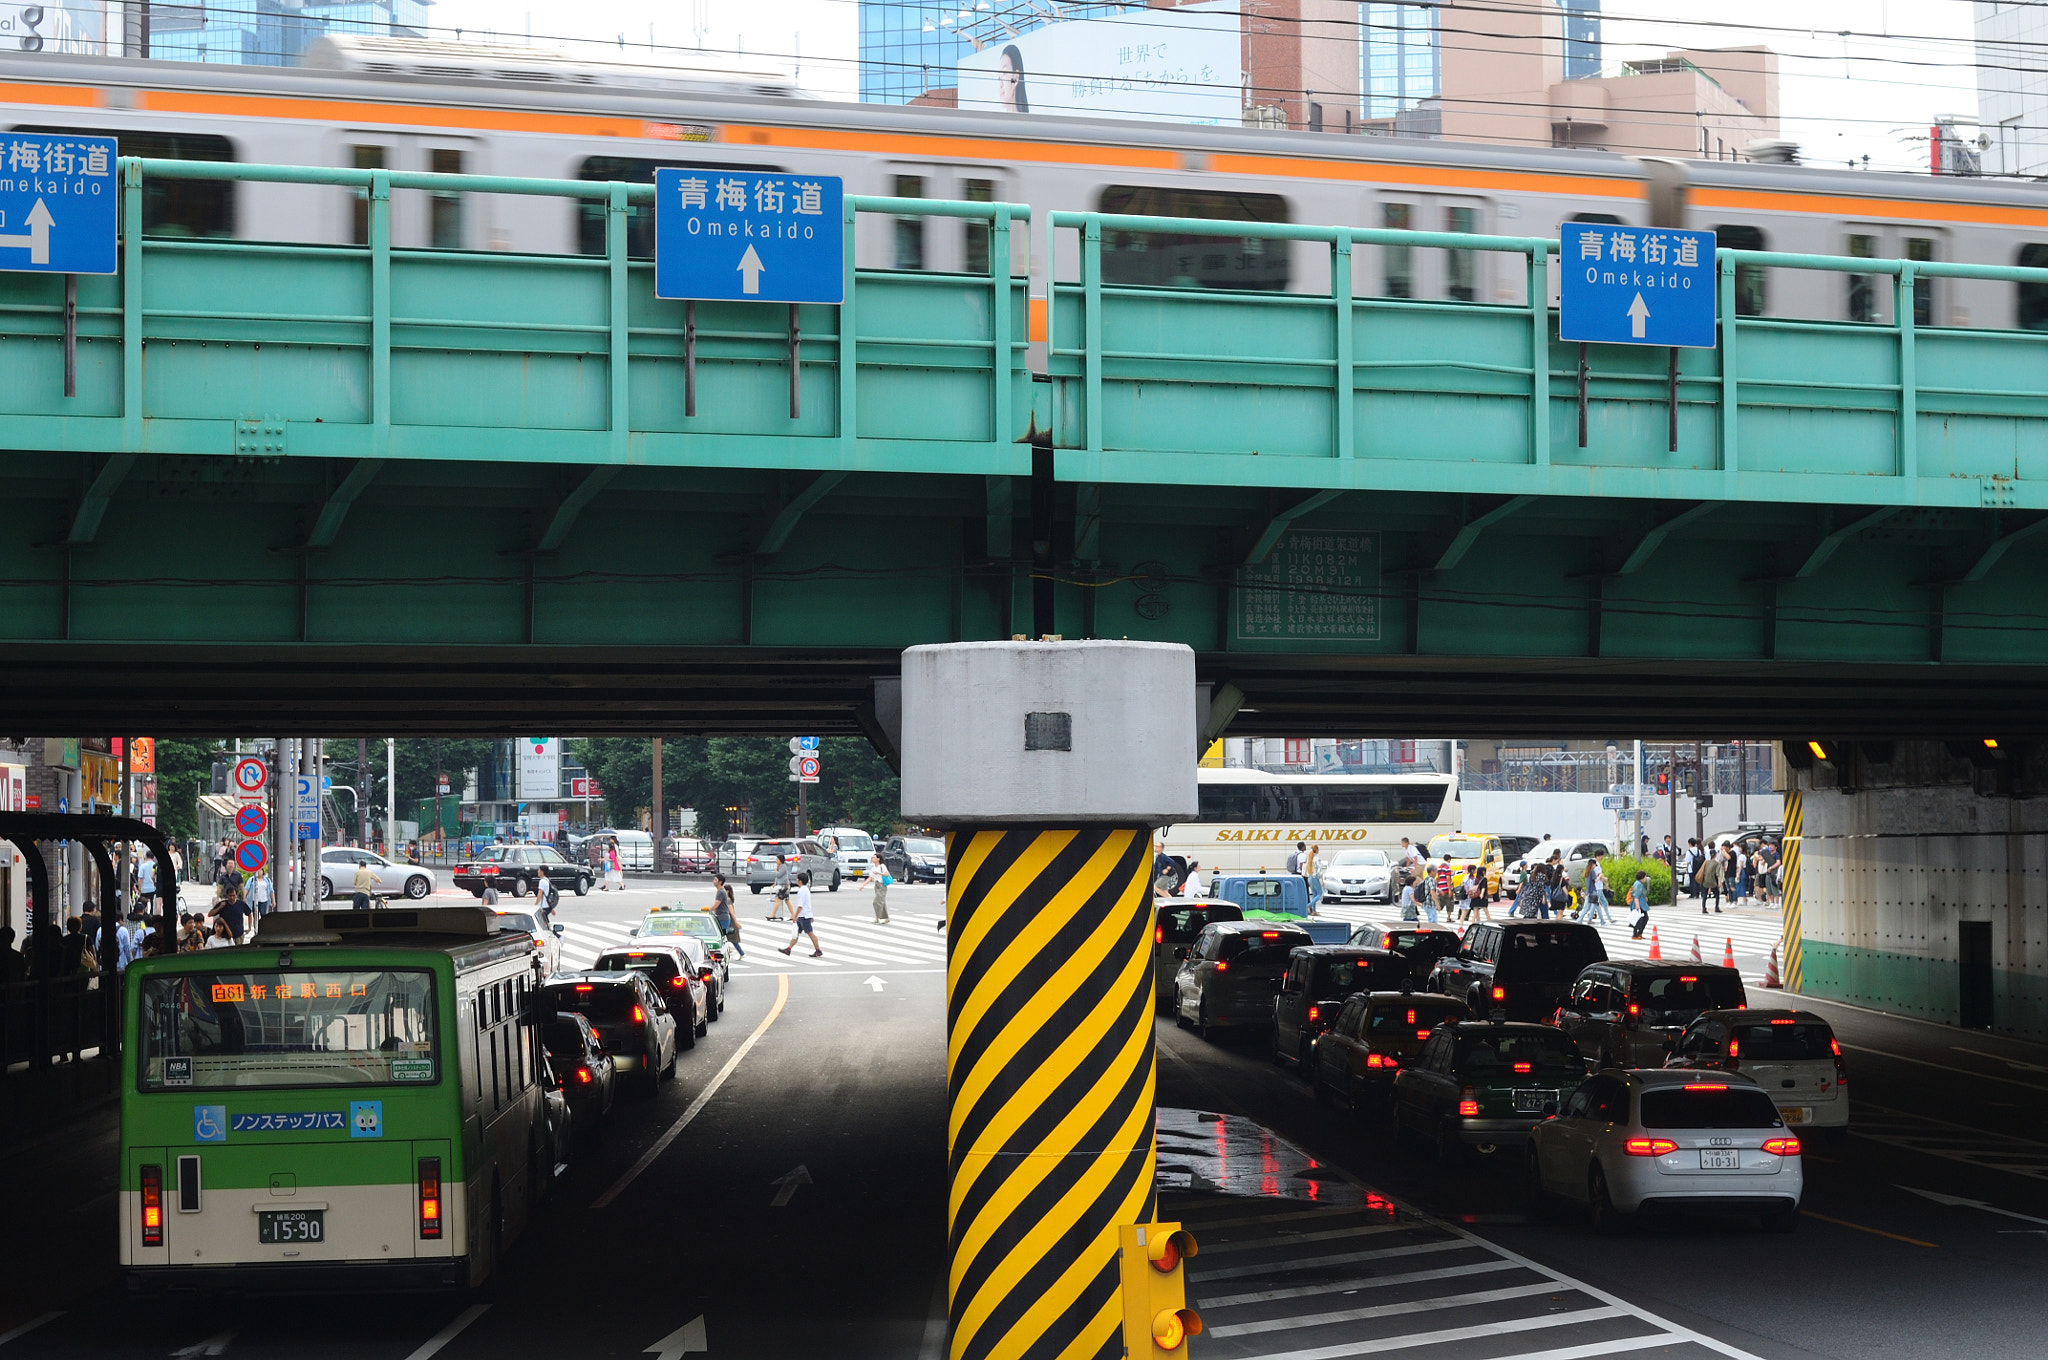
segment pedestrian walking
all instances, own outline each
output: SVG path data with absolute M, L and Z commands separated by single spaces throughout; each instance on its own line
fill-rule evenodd
M 1548 912 L 1546 876 L 1542 865 L 1533 865 L 1525 870 L 1523 880 L 1515 896 L 1509 916 L 1530 919 L 1542 919 Z
M 245 936 L 250 924 L 251 916 L 248 906 L 242 898 L 239 887 L 232 887 L 210 913 L 214 921 L 227 923 L 231 934 L 230 943 L 240 943 Z
M 1603 865 L 1598 859 L 1589 861 L 1583 881 L 1583 902 L 1580 915 L 1581 922 L 1613 924 L 1606 893 L 1607 887 Z
M 792 882 L 791 866 L 786 855 L 778 852 L 773 878 L 773 900 L 766 920 L 775 921 L 785 909 L 792 906 L 791 894 Z
M 808 871 L 798 873 L 792 893 L 795 916 L 795 930 L 789 943 L 779 951 L 789 956 L 799 939 L 808 937 L 813 946 L 811 957 L 822 957 L 823 952 L 815 933 L 811 912 L 810 875 Z
M 259 919 L 268 914 L 273 909 L 274 885 L 270 873 L 266 870 L 258 872 L 249 884 L 248 899 Z
M 205 938 L 201 947 L 205 949 L 213 949 L 234 947 L 238 942 L 229 923 L 224 919 L 217 918 L 214 922 L 212 934 Z
M 1646 870 L 1638 870 L 1629 890 L 1628 900 L 1631 910 L 1637 915 L 1632 930 L 1632 938 L 1640 940 L 1649 923 L 1649 901 L 1648 874 Z
M 1403 884 L 1400 895 L 1401 920 L 1410 922 L 1420 920 L 1419 886 L 1411 881 Z
M 1305 841 L 1298 841 L 1294 850 L 1288 853 L 1285 863 L 1285 872 L 1291 875 L 1305 876 L 1308 845 Z
M 873 894 L 874 921 L 884 924 L 891 923 L 886 904 L 888 888 L 893 884 L 893 879 L 877 852 L 872 854 L 866 875 L 855 884 L 855 890 L 871 890 Z
M 142 955 L 148 939 L 142 912 L 130 912 L 127 922 L 116 928 L 116 939 L 118 951 L 116 965 L 117 971 L 125 972 L 126 967 Z
M 193 952 L 203 948 L 207 937 L 202 918 L 198 913 L 181 913 L 176 948 L 177 952 Z
M 136 894 L 137 902 L 145 912 L 153 912 L 155 899 L 157 895 L 157 863 L 152 852 L 145 850 L 136 870 Z
M 1466 905 L 1464 919 L 1468 922 L 1482 918 L 1492 920 L 1490 909 L 1490 894 L 1487 884 L 1487 873 L 1483 864 L 1475 864 L 1466 870 L 1464 889 Z
M 1713 900 L 1713 911 L 1718 914 L 1721 910 L 1720 903 L 1724 862 L 1720 855 L 1709 855 L 1703 863 L 1699 873 L 1701 914 L 1708 914 L 1708 899 Z
M 1320 847 L 1311 842 L 1307 847 L 1304 869 L 1309 895 L 1308 914 L 1312 916 L 1318 914 L 1319 906 L 1323 896 L 1323 883 L 1320 856 Z
M 727 941 L 731 943 L 739 957 L 743 959 L 745 955 L 741 942 L 741 933 L 736 917 L 733 893 L 722 872 L 714 872 L 712 881 L 714 897 L 712 910 L 715 922 Z
M 616 844 L 608 844 L 605 848 L 605 871 L 603 889 L 607 891 L 615 890 L 624 891 L 623 867 Z
M 353 875 L 351 889 L 353 907 L 358 910 L 370 910 L 376 902 L 377 875 L 366 861 L 358 861 Z
M 1183 898 L 1193 899 L 1203 897 L 1205 892 L 1198 860 L 1189 858 L 1187 872 L 1179 894 Z

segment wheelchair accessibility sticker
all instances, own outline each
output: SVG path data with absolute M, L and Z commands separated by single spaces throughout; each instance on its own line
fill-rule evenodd
M 352 1138 L 382 1138 L 381 1101 L 350 1102 L 349 1115 L 349 1129 Z
M 195 1142 L 226 1142 L 228 1122 L 224 1105 L 202 1105 L 193 1107 L 194 1125 L 193 1137 Z

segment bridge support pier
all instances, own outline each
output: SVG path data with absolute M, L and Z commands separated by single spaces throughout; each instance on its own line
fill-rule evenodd
M 903 810 L 909 819 L 948 826 L 949 1355 L 955 1360 L 1122 1355 L 1116 1226 L 1154 1220 L 1155 1062 L 1150 944 L 1151 828 L 1196 812 L 1193 654 L 1184 647 L 1130 642 L 1024 642 L 923 646 L 904 653 Z

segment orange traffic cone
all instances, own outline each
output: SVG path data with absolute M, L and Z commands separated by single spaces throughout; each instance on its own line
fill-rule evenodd
M 1770 951 L 1766 968 L 1765 976 L 1761 985 L 1767 989 L 1780 989 L 1783 985 L 1779 975 L 1778 962 L 1778 947 L 1774 945 Z
M 1697 935 L 1693 937 L 1690 955 L 1690 960 L 1694 962 L 1703 962 L 1699 943 Z
M 1732 937 L 1728 937 L 1724 951 L 1723 967 L 1734 968 L 1735 964 L 1732 945 Z
M 1654 961 L 1663 959 L 1657 928 L 1653 925 L 1650 931 L 1650 946 L 1647 958 Z

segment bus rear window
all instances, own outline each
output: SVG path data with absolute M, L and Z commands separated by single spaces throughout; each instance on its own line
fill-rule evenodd
M 139 1085 L 145 1091 L 412 1084 L 432 1083 L 437 1075 L 432 978 L 426 971 L 336 970 L 296 972 L 196 973 L 152 976 L 142 984 L 138 1061 Z

